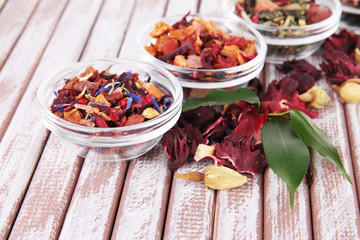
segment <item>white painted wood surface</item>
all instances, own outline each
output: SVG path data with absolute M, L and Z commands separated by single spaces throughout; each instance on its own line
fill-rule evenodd
M 2 138 L 0 148 L 0 239 L 111 239 L 359 239 L 359 214 L 358 199 L 360 176 L 360 129 L 360 104 L 344 106 L 337 101 L 336 95 L 331 94 L 333 105 L 322 111 L 316 123 L 329 134 L 340 153 L 345 167 L 355 181 L 351 186 L 333 164 L 313 152 L 311 170 L 314 176 L 314 182 L 310 187 L 304 181 L 296 192 L 294 210 L 290 211 L 288 193 L 285 184 L 268 168 L 263 176 L 252 178 L 242 187 L 226 191 L 205 190 L 202 183 L 192 183 L 181 179 L 173 180 L 173 175 L 167 168 L 167 159 L 159 144 L 147 154 L 131 162 L 105 163 L 91 161 L 92 152 L 83 160 L 78 157 L 79 148 L 64 142 L 56 136 L 48 133 L 39 121 L 36 103 L 37 88 L 42 80 L 60 68 L 80 60 L 118 56 L 124 58 L 139 59 L 135 41 L 140 28 L 149 22 L 164 15 L 181 15 L 199 10 L 204 15 L 221 16 L 221 4 L 215 0 L 190 1 L 164 0 L 115 1 L 107 0 L 63 0 L 55 6 L 44 0 L 29 0 L 22 9 L 16 9 L 24 0 L 8 0 L 0 15 L 0 58 L 0 91 L 9 92 L 13 84 L 21 85 L 5 100 L 0 101 L 0 134 Z M 203 171 L 211 162 L 189 162 L 176 172 Z M 268 65 L 264 70 L 266 80 L 279 79 L 280 75 L 273 66 Z M 3 19 L 13 28 L 7 34 Z M 320 56 L 316 55 L 310 60 L 317 64 Z M 6 85 L 6 80 L 16 78 L 11 84 Z M 13 17 L 15 10 L 22 15 Z M 23 71 L 18 73 L 19 65 L 23 66 Z M 323 81 L 323 86 L 331 93 Z
M 62 14 L 68 0 L 61 0 L 54 4 L 48 1 L 41 1 L 35 10 L 25 29 L 18 40 L 16 45 L 9 56 L 0 73 L 0 109 L 3 109 L 0 113 L 0 140 L 6 130 L 6 129 L 31 78 L 54 30 L 58 21 Z M 0 39 L 9 38 L 6 36 L 0 38 Z M 28 61 L 30 57 L 32 61 Z
M 23 31 L 32 13 L 38 4 L 39 0 L 8 0 L 8 1 L 1 10 L 0 15 L 0 22 L 1 26 L 0 31 L 0 70 L 3 65 L 7 57 L 16 43 L 17 40 Z

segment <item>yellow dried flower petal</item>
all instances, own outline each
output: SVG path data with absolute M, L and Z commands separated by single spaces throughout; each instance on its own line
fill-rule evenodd
M 145 83 L 141 84 L 143 88 L 145 88 L 148 92 L 148 93 L 153 95 L 157 101 L 161 99 L 162 98 L 164 94 L 153 84 L 151 83 Z
M 147 119 L 151 119 L 156 117 L 160 115 L 160 113 L 153 108 L 149 107 L 150 108 L 147 108 L 143 111 L 142 116 Z
M 105 97 L 104 98 L 103 94 L 99 94 L 95 99 L 94 102 L 104 104 L 110 106 L 111 106 L 111 103 L 107 101 Z
M 194 182 L 199 182 L 204 181 L 204 173 L 196 172 L 191 172 L 187 173 L 181 174 L 176 174 L 174 178 L 176 179 L 180 179 L 179 178 Z
M 246 183 L 247 181 L 247 177 L 227 167 L 221 166 L 213 165 L 205 169 L 205 176 L 204 183 L 206 188 L 210 188 L 219 190 L 235 188 L 240 186 Z
M 329 105 L 330 105 L 330 98 L 322 87 L 315 85 L 313 87 L 306 92 L 300 95 L 299 96 L 299 97 L 302 101 L 309 102 L 309 106 L 316 109 L 322 109 L 324 106 Z
M 339 90 L 339 95 L 340 99 L 342 102 L 351 103 L 356 103 L 360 102 L 360 79 L 351 79 L 349 80 L 348 80 L 342 84 Z
M 194 155 L 194 159 L 195 161 L 199 161 L 201 159 L 206 156 L 213 156 L 215 155 L 216 147 L 213 145 L 210 146 L 205 144 L 199 144 Z
M 355 51 L 355 59 L 359 64 L 360 62 L 360 52 L 359 48 L 356 48 Z

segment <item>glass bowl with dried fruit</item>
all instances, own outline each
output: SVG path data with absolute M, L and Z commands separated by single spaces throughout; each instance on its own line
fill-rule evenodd
M 67 67 L 53 75 L 43 82 L 38 91 L 38 100 L 40 104 L 42 120 L 45 126 L 52 132 L 66 140 L 83 147 L 83 149 L 95 151 L 98 159 L 106 161 L 133 159 L 147 152 L 158 143 L 164 133 L 168 131 L 177 121 L 180 116 L 183 96 L 182 87 L 174 76 L 167 71 L 156 66 L 138 61 L 119 59 L 103 59 L 77 63 Z
M 236 0 L 225 0 L 223 3 L 223 11 L 225 15 L 235 20 L 240 24 L 248 24 L 256 28 L 264 37 L 265 41 L 268 45 L 268 51 L 266 61 L 272 63 L 282 63 L 283 61 L 295 59 L 303 59 L 312 55 L 315 51 L 319 49 L 323 41 L 337 30 L 339 26 L 341 14 L 341 5 L 339 0 L 299 0 L 295 1 L 283 0 L 262 0 L 258 1 Z
M 188 14 L 184 16 L 175 16 L 158 19 L 146 26 L 138 35 L 137 44 L 143 58 L 150 62 L 162 67 L 173 73 L 178 79 L 183 87 L 199 89 L 208 89 L 234 87 L 244 84 L 257 76 L 262 69 L 264 64 L 267 48 L 266 44 L 260 33 L 254 28 L 245 24 L 239 24 L 231 19 L 210 17 Z

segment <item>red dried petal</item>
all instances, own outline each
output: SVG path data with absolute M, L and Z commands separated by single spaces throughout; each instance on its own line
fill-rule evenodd
M 312 2 L 310 2 L 310 7 L 306 12 L 306 16 L 308 24 L 312 24 L 323 21 L 324 20 L 328 18 L 332 15 L 332 11 L 331 13 L 330 9 L 322 7 Z
M 173 171 L 174 171 L 185 164 L 189 156 L 190 151 L 189 150 L 189 146 L 188 146 L 185 133 L 179 128 L 178 127 L 174 127 L 166 133 L 163 136 L 162 141 L 161 139 L 161 144 L 169 158 L 168 166 L 172 172 Z
M 107 126 L 106 122 L 102 116 L 96 113 L 93 113 L 93 114 L 95 121 L 96 126 L 102 128 L 108 128 L 108 124 Z
M 256 146 L 256 140 L 253 135 L 247 136 L 249 137 L 239 138 L 240 134 L 236 136 L 233 131 L 223 142 L 216 144 L 216 157 L 226 160 L 228 160 L 223 162 L 219 161 L 217 162 L 221 164 L 221 163 L 229 165 L 229 163 L 234 164 L 231 168 L 235 168 L 236 171 L 249 173 L 255 176 L 255 175 L 263 173 L 264 169 L 267 165 L 267 162 L 263 152 L 259 146 Z

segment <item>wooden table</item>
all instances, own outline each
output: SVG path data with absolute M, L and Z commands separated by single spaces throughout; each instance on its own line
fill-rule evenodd
M 173 179 L 174 174 L 167 169 L 167 158 L 160 144 L 144 156 L 128 162 L 102 163 L 79 158 L 77 148 L 47 131 L 40 121 L 36 95 L 39 84 L 55 71 L 80 60 L 99 58 L 138 58 L 135 42 L 138 31 L 150 21 L 165 15 L 183 15 L 189 11 L 215 16 L 221 14 L 221 3 L 217 0 L 116 0 L 59 0 L 55 1 L 37 0 L 2 0 L 0 18 L 0 239 L 204 239 L 360 239 L 359 201 L 360 183 L 360 104 L 341 104 L 322 79 L 319 83 L 330 93 L 332 105 L 319 112 L 320 116 L 315 121 L 318 126 L 325 130 L 339 151 L 344 165 L 353 180 L 352 186 L 335 167 L 316 153 L 312 151 L 311 171 L 315 180 L 310 186 L 304 181 L 296 192 L 294 210 L 290 210 L 286 185 L 269 169 L 240 188 L 224 191 L 205 190 L 202 184 Z M 181 173 L 204 169 L 211 162 L 190 162 L 176 172 Z M 261 75 L 262 79 L 271 80 L 280 78 L 273 65 L 266 65 Z M 308 60 L 316 64 L 321 60 L 318 54 Z

